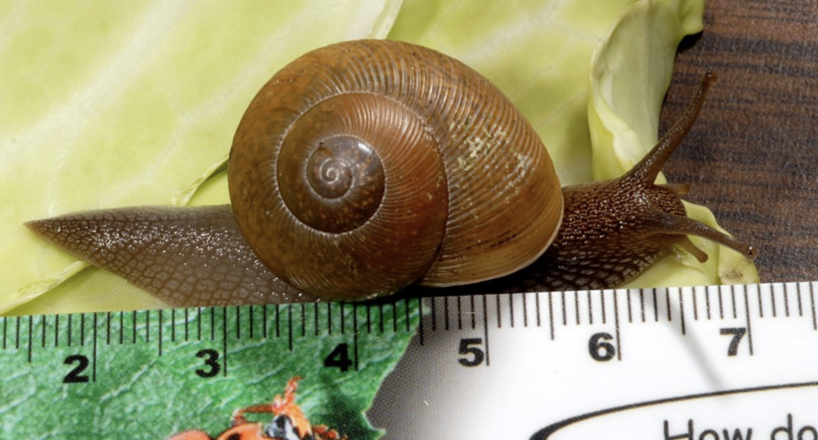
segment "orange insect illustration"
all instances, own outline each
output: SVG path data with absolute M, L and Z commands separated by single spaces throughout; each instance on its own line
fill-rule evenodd
M 272 403 L 249 406 L 235 411 L 231 419 L 231 427 L 217 436 L 215 440 L 349 440 L 346 436 L 340 436 L 337 431 L 322 425 L 312 426 L 299 407 L 295 402 L 295 395 L 300 377 L 296 376 L 289 380 L 283 396 L 276 395 Z M 166 440 L 214 440 L 208 433 L 198 430 L 189 430 L 171 436 Z M 246 418 L 245 414 L 274 414 L 270 424 L 251 422 Z

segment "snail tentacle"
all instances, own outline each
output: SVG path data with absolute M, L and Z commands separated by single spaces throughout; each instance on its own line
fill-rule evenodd
M 739 252 L 747 259 L 754 259 L 758 254 L 757 247 L 744 243 L 705 224 L 687 217 L 668 213 L 657 209 L 650 215 L 645 215 L 645 232 L 649 234 L 652 227 L 654 234 L 668 234 L 681 235 L 680 239 L 687 239 L 686 234 L 702 237 Z M 707 261 L 707 254 L 700 250 L 697 252 L 691 251 L 690 247 L 696 247 L 689 241 L 681 247 L 692 253 L 702 263 Z
M 715 73 L 708 71 L 703 76 L 696 93 L 680 117 L 650 152 L 638 164 L 622 177 L 622 180 L 629 180 L 638 184 L 658 189 L 665 188 L 678 195 L 685 195 L 690 190 L 686 184 L 652 185 L 664 165 L 692 127 L 700 112 L 710 88 L 717 78 Z M 709 226 L 683 215 L 674 214 L 662 208 L 658 201 L 655 209 L 643 216 L 645 233 L 682 235 L 689 234 L 703 237 L 739 252 L 746 258 L 753 259 L 759 254 L 757 248 L 742 242 Z M 700 250 L 692 253 L 701 262 L 705 262 L 707 258 L 706 254 Z M 679 242 L 687 251 L 696 246 L 688 240 Z
M 715 73 L 708 71 L 702 77 L 699 87 L 683 113 L 662 137 L 654 148 L 637 164 L 622 176 L 622 179 L 629 179 L 652 185 L 664 165 L 684 139 L 694 124 L 703 106 L 709 90 L 717 78 Z

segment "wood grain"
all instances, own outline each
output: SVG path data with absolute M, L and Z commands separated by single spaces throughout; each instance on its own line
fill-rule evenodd
M 706 7 L 704 32 L 683 41 L 661 119 L 662 131 L 668 129 L 693 94 L 701 74 L 709 68 L 719 75 L 696 125 L 665 170 L 670 181 L 691 183 L 691 193 L 686 199 L 711 207 L 721 225 L 739 238 L 758 246 L 761 254 L 756 261 L 763 282 L 777 282 L 818 280 L 818 114 L 818 3 L 813 0 L 786 1 L 738 0 L 710 0 Z

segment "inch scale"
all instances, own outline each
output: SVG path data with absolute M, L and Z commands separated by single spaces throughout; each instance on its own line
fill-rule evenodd
M 513 294 L 403 299 L 375 304 L 310 304 L 201 308 L 0 318 L 0 364 L 5 372 L 0 405 L 1 437 L 26 434 L 44 423 L 38 414 L 50 411 L 39 398 L 81 397 L 104 400 L 130 391 L 164 389 L 178 398 L 181 391 L 204 401 L 198 414 L 176 414 L 174 401 L 154 402 L 175 421 L 166 428 L 163 420 L 134 420 L 134 414 L 117 415 L 117 424 L 128 427 L 129 438 L 165 438 L 215 407 L 224 429 L 235 404 L 202 396 L 204 384 L 220 383 L 220 393 L 235 396 L 286 366 L 311 366 L 302 382 L 321 376 L 325 383 L 341 383 L 358 376 L 377 384 L 386 373 L 376 368 L 405 347 L 406 351 L 381 386 L 367 415 L 372 425 L 387 430 L 384 438 L 560 439 L 753 440 L 818 440 L 818 321 L 816 317 L 816 283 L 782 283 L 708 287 Z M 75 438 L 90 423 L 61 414 L 63 438 Z M 115 404 L 89 422 L 95 427 L 117 412 Z M 253 370 L 263 378 L 250 380 L 241 373 Z M 337 401 L 324 410 L 336 411 Z

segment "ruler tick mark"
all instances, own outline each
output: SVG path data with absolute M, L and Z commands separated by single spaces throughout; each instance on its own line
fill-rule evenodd
M 490 366 L 489 334 L 488 323 L 487 299 L 485 295 L 483 295 L 483 312 L 484 334 L 485 344 L 486 350 L 485 354 L 486 366 Z
M 278 338 L 280 337 L 280 306 L 279 304 L 275 304 L 275 337 Z
M 658 298 L 656 289 L 652 289 L 653 304 L 654 318 L 654 322 L 658 322 L 659 321 L 658 308 Z
M 249 328 L 249 338 L 252 339 L 254 338 L 254 307 L 253 305 L 249 305 L 248 310 L 248 320 L 247 324 Z
M 461 298 L 462 297 L 458 296 L 454 299 L 456 299 L 457 309 L 457 314 L 458 330 L 462 330 L 462 313 L 463 315 L 462 309 Z
M 450 297 L 446 296 L 443 298 L 444 304 L 444 328 L 447 332 L 450 328 L 449 317 L 449 301 L 448 303 L 449 298 Z
M 29 363 L 31 363 L 32 359 L 32 353 L 33 325 L 33 315 L 29 315 L 28 330 L 28 354 L 27 358 Z
M 67 323 L 67 347 L 71 347 L 72 341 L 72 327 L 73 315 L 69 313 Z M 134 314 L 136 313 L 134 310 Z
M 509 323 L 510 328 L 514 328 L 515 326 L 514 311 L 513 293 L 506 294 L 508 299 Z
M 785 316 L 788 317 L 790 316 L 789 306 L 789 302 L 787 289 L 783 289 L 783 296 L 784 302 Z
M 747 332 L 749 349 L 750 354 L 752 357 L 754 353 L 753 342 L 753 338 L 750 313 L 748 296 L 746 288 L 743 289 L 744 296 L 745 308 L 745 316 L 747 328 Z
M 359 371 L 358 346 L 358 330 L 357 332 L 358 324 L 358 310 L 357 312 L 358 304 L 353 302 L 353 338 L 354 360 L 354 365 L 355 371 Z
M 632 303 L 631 296 L 629 291 L 626 291 L 627 300 L 628 316 L 628 321 L 629 323 L 633 323 L 632 309 Z
M 616 348 L 617 360 L 621 362 L 622 358 L 621 339 L 619 318 L 618 307 L 618 298 L 617 291 L 615 290 L 613 291 L 614 313 L 615 332 L 616 342 Z
M 175 317 L 175 313 L 176 309 L 171 309 L 171 321 L 170 325 L 171 331 L 171 342 L 175 342 L 176 338 L 175 321 L 176 321 Z
M 306 336 L 306 307 L 304 303 L 300 303 L 301 309 L 301 336 L 304 337 Z
M 694 321 L 698 321 L 698 316 L 697 295 L 697 286 L 692 287 L 692 295 L 693 311 Z
M 437 319 L 436 314 L 436 298 L 432 298 L 431 301 L 431 322 L 432 326 L 431 329 L 433 332 L 436 331 L 436 323 Z
M 540 293 L 534 293 L 535 302 L 536 316 L 536 323 L 537 327 L 541 327 L 541 320 L 540 299 Z
M 589 324 L 593 326 L 593 309 L 591 293 L 590 291 L 587 292 L 588 308 L 588 312 Z
M 235 306 L 235 312 L 236 335 L 236 339 L 239 340 L 241 339 L 241 309 L 239 306 Z
M 371 310 L 370 312 L 371 306 L 368 304 L 364 305 L 364 306 L 366 310 L 366 322 L 367 334 L 371 334 Z M 448 320 L 447 322 L 447 330 L 448 328 Z
M 85 346 L 85 326 L 86 322 L 85 313 L 81 313 L 83 314 L 80 314 L 80 344 L 81 346 Z
M 641 314 L 641 319 L 644 324 L 646 321 L 646 314 L 644 296 L 644 291 L 643 289 L 639 289 L 640 300 Z
M 228 318 L 227 314 L 228 308 L 226 307 L 222 307 L 222 340 L 223 362 L 223 376 L 227 378 L 228 372 Z M 215 308 L 210 309 L 215 311 Z M 215 324 L 213 327 L 215 328 Z
M 534 293 L 535 302 L 536 316 L 536 323 L 537 327 L 541 327 L 541 320 L 540 299 L 540 293 Z
M 314 334 L 315 336 L 319 336 L 319 316 L 318 303 L 313 303 L 314 319 Z
M 131 333 L 132 339 L 132 343 L 136 344 L 136 310 L 134 310 L 131 314 L 131 323 L 132 329 Z M 71 326 L 70 325 L 67 327 L 71 328 Z M 69 323 L 70 324 L 70 320 Z
M 684 305 L 683 292 L 681 288 L 678 288 L 679 308 L 680 318 L 681 334 L 686 336 L 686 327 L 684 309 Z
M 606 314 L 605 297 L 604 291 L 601 291 L 600 294 L 601 307 L 602 319 L 602 324 L 607 324 Z
M 528 316 L 527 307 L 527 294 L 523 292 L 522 294 L 521 292 L 522 300 L 522 304 L 523 310 L 522 308 L 523 316 L 523 325 L 524 327 L 528 327 L 528 323 L 527 314 Z
M 549 317 L 550 334 L 552 342 L 555 338 L 555 334 L 554 329 L 555 327 L 554 322 L 553 305 L 552 303 L 553 293 L 547 293 L 548 297 Z M 562 301 L 563 307 L 563 312 L 564 313 L 564 292 L 563 293 L 563 303 Z M 566 316 L 563 314 L 563 319 Z
M 98 317 L 97 313 L 93 313 L 93 325 L 92 336 L 93 340 L 92 349 L 92 381 L 96 383 L 97 375 L 97 333 Z
M 119 316 L 119 344 L 122 345 L 124 344 L 124 311 L 120 311 Z
M 163 341 L 163 314 L 161 308 L 158 312 L 158 356 L 162 357 Z
M 730 287 L 731 299 L 733 314 L 733 319 L 737 319 L 737 307 L 736 300 L 735 291 L 732 285 Z
M 393 333 L 397 333 L 398 331 L 398 319 L 397 302 L 392 302 L 391 305 L 392 313 L 393 329 Z
M 668 322 L 672 322 L 672 313 L 671 306 L 670 293 L 670 289 L 666 288 L 665 289 L 666 313 Z
M 771 313 L 773 318 L 777 317 L 776 303 L 775 298 L 775 290 L 770 288 Z
M 809 284 L 810 288 L 810 299 L 812 316 L 813 324 L 813 328 L 814 330 L 818 330 L 818 321 L 816 321 L 816 311 L 814 297 L 814 283 L 810 282 Z
M 327 303 L 328 329 L 328 334 L 332 336 L 332 308 L 331 303 Z
M 496 302 L 496 311 L 497 325 L 497 329 L 502 328 L 501 306 L 501 304 L 500 295 L 494 295 Z
M 202 333 L 201 321 L 201 317 L 202 311 L 200 307 L 196 307 L 196 315 L 197 337 L 197 341 L 201 341 Z
M 803 317 L 802 297 L 801 294 L 801 284 L 797 284 L 796 287 L 798 310 L 799 317 Z

